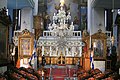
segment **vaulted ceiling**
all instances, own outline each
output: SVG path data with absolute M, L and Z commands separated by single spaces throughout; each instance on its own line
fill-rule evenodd
M 32 7 L 33 9 L 34 5 L 34 1 L 32 0 L 7 0 L 7 7 L 13 9 L 20 9 L 26 7 Z
M 112 8 L 119 9 L 120 7 L 120 0 L 93 0 L 93 7 L 103 8 L 108 9 L 114 9 Z
M 117 9 L 120 8 L 120 0 L 93 0 L 93 4 L 92 2 L 94 8 L 95 7 L 108 9 L 113 9 L 113 7 Z M 32 0 L 7 0 L 7 4 L 8 8 L 17 9 L 15 8 L 20 9 L 24 7 L 32 7 L 33 9 L 34 5 L 34 1 Z M 40 8 L 43 4 L 44 2 L 44 6 L 46 4 L 47 0 L 38 0 L 39 3 L 38 4 Z M 83 0 L 78 0 L 78 2 L 85 1 Z

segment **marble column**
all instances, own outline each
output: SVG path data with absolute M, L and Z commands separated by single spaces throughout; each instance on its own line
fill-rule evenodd
M 92 18 L 91 20 L 92 16 L 91 18 L 92 12 L 92 11 L 91 7 L 92 9 L 91 4 L 91 0 L 88 0 L 87 4 L 87 8 L 88 14 L 87 13 L 88 20 L 87 18 L 88 22 L 87 20 L 88 24 L 87 22 L 88 26 L 87 30 L 88 29 L 87 31 L 90 33 L 91 33 L 91 27 L 92 21 L 91 23 Z
M 31 32 L 33 32 L 33 9 L 30 7 L 24 7 L 26 8 L 22 8 L 21 11 L 21 31 L 25 29 L 27 29 Z
M 35 5 L 34 6 L 34 10 L 33 13 L 34 11 L 33 15 L 37 15 L 38 13 L 38 0 L 34 0 Z

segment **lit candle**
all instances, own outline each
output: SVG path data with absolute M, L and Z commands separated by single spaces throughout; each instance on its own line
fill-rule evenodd
M 96 48 L 96 42 L 94 42 L 93 45 L 94 48 Z
M 64 4 L 64 0 L 60 0 L 61 6 L 65 5 Z

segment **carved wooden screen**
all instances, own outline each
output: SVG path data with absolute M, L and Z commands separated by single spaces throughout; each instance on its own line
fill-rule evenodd
M 8 60 L 11 61 L 9 60 L 10 58 L 8 54 L 9 49 L 8 44 L 8 36 L 9 26 L 11 23 L 10 18 L 7 14 L 6 12 L 6 8 L 4 7 L 5 8 L 1 8 L 0 11 L 0 65 L 5 65 L 3 64 L 8 63 Z
M 8 54 L 7 55 L 8 51 L 8 26 L 7 28 L 4 24 L 3 26 L 0 22 L 0 65 L 6 63 L 7 61 L 6 62 L 7 58 Z

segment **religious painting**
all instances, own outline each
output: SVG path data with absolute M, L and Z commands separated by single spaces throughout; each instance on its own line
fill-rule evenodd
M 21 49 L 20 47 L 21 51 L 20 53 L 23 53 L 23 55 L 30 55 L 30 38 L 21 38 L 21 47 L 20 45 Z
M 103 49 L 104 48 L 103 45 L 102 40 L 97 40 L 95 39 L 93 44 L 94 56 L 99 57 L 97 56 L 102 57 L 103 57 L 103 52 L 104 54 Z
M 21 33 L 18 37 L 18 47 L 19 57 L 22 58 L 26 58 L 27 56 L 27 58 L 31 56 L 33 51 L 33 45 L 34 41 L 33 43 L 34 37 L 32 33 L 31 34 L 28 30 L 24 30 L 23 29 L 22 34 Z
M 23 64 L 28 64 L 29 60 L 28 58 L 23 58 Z
M 94 59 L 106 59 L 106 54 L 107 52 L 106 53 L 107 49 L 107 45 L 106 47 L 107 43 L 107 37 L 105 33 L 101 33 L 103 32 L 100 30 L 98 30 L 98 32 L 92 35 L 92 46 L 94 53 Z

